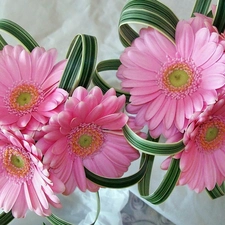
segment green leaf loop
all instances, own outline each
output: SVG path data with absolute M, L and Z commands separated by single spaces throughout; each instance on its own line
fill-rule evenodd
M 103 187 L 114 188 L 125 188 L 133 185 L 137 183 L 142 179 L 146 172 L 147 166 L 147 157 L 142 163 L 140 170 L 136 173 L 132 175 L 127 177 L 117 178 L 109 178 L 100 176 L 90 171 L 86 168 L 85 169 L 86 177 L 93 182 Z
M 97 41 L 95 37 L 83 34 L 78 34 L 80 35 L 75 36 L 68 50 L 67 56 L 68 60 L 67 64 L 60 82 L 59 87 L 65 89 L 71 95 L 76 87 L 81 86 L 87 88 L 91 82 L 92 74 L 94 70 L 96 64 L 97 52 Z
M 175 32 L 176 26 L 179 20 L 173 12 L 166 6 L 162 3 L 158 1 L 152 0 L 130 0 L 125 6 L 122 11 L 119 22 L 119 35 L 121 42 L 125 47 L 130 46 L 133 40 L 139 36 L 137 32 L 133 30 L 129 24 L 140 24 L 144 26 L 149 26 L 161 32 L 173 42 L 175 38 Z
M 105 60 L 99 63 L 96 68 L 93 74 L 93 76 L 92 80 L 93 84 L 100 87 L 104 94 L 105 93 L 113 86 L 111 86 L 103 79 L 101 77 L 99 73 L 105 71 L 119 70 L 118 69 L 118 68 L 121 64 L 120 60 L 118 59 L 112 59 L 108 60 Z M 128 101 L 129 103 L 130 94 L 121 90 L 114 88 L 117 96 L 124 95 L 125 95 L 127 103 Z
M 225 190 L 224 183 L 220 186 L 217 185 L 219 184 L 216 184 L 214 189 L 210 191 L 206 188 L 206 191 L 212 199 L 215 199 L 225 195 Z
M 217 27 L 219 33 L 223 33 L 225 29 L 225 1 L 223 0 L 218 0 L 217 6 L 216 8 L 216 12 L 214 18 L 213 25 Z
M 211 0 L 196 0 L 195 5 L 192 12 L 192 16 L 194 16 L 194 13 L 200 13 L 206 15 L 209 13 L 209 9 L 211 4 Z
M 167 156 L 176 154 L 183 150 L 185 146 L 184 145 L 182 140 L 178 142 L 172 143 L 160 143 L 144 139 L 139 136 L 134 132 L 130 129 L 128 125 L 125 125 L 123 128 L 124 135 L 130 145 L 134 147 L 136 149 L 143 153 L 155 155 L 167 155 Z
M 31 52 L 34 48 L 39 46 L 38 44 L 29 33 L 20 26 L 14 22 L 6 19 L 0 19 L 0 29 L 10 34 L 15 38 L 20 41 L 25 48 Z
M 170 166 L 167 171 L 162 181 L 159 186 L 153 193 L 149 195 L 149 189 L 150 183 L 151 171 L 145 174 L 144 178 L 143 179 L 138 185 L 139 191 L 141 196 L 145 199 L 153 204 L 159 204 L 163 202 L 169 197 L 176 185 L 180 175 L 179 160 L 177 159 L 172 159 L 171 162 Z M 152 167 L 152 163 L 151 157 L 149 161 Z M 149 183 L 148 184 L 148 185 L 145 184 Z

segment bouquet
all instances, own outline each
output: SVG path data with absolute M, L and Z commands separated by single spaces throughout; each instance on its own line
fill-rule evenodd
M 10 34 L 21 43 L 13 46 L 0 35 L 0 86 L 0 99 L 1 103 L 0 120 L 0 205 L 3 211 L 0 217 L 0 224 L 7 224 L 14 219 L 25 217 L 28 210 L 46 218 L 53 224 L 70 224 L 53 214 L 51 208 L 62 208 L 59 195 L 68 196 L 78 189 L 83 192 L 89 191 L 97 194 L 98 209 L 93 224 L 97 221 L 100 210 L 100 204 L 98 192 L 100 188 L 124 188 L 137 184 L 141 197 L 153 204 L 160 204 L 169 197 L 176 185 L 186 185 L 199 194 L 204 190 L 214 199 L 224 195 L 225 165 L 225 144 L 225 74 L 224 1 L 218 1 L 217 5 L 212 5 L 210 0 L 197 0 L 188 20 L 179 20 L 172 10 L 158 0 L 131 0 L 124 4 L 119 20 L 118 36 L 124 47 L 122 54 L 116 59 L 107 59 L 97 63 L 97 37 L 85 34 L 77 34 L 71 42 L 65 59 L 58 61 L 56 48 L 47 50 L 39 45 L 31 35 L 19 25 L 12 21 L 5 19 L 0 19 L 0 29 Z M 155 156 L 167 156 L 158 169 L 164 169 L 166 173 L 160 185 L 154 192 L 150 192 L 150 181 Z M 113 87 L 99 75 L 106 71 L 115 71 L 114 75 L 120 81 L 121 89 Z M 140 157 L 140 166 L 134 174 L 127 177 L 123 176 L 133 161 Z M 137 32 L 131 24 L 138 24 L 142 26 Z

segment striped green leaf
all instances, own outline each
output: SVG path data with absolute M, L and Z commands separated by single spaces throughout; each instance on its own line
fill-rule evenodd
M 52 214 L 49 216 L 45 218 L 53 225 L 73 225 L 73 224 L 66 221 L 58 217 L 54 214 Z
M 93 74 L 92 82 L 97 86 L 99 86 L 103 92 L 104 93 L 105 93 L 113 86 L 111 86 L 103 79 L 101 77 L 99 73 L 105 71 L 119 70 L 118 69 L 118 68 L 121 64 L 120 60 L 116 59 L 112 59 L 110 60 L 106 60 L 99 63 L 96 68 Z M 124 95 L 126 96 L 126 101 L 129 102 L 130 94 L 128 93 L 115 88 L 114 89 L 116 90 L 116 94 L 117 96 Z
M 0 34 L 0 49 L 1 51 L 4 47 L 4 46 L 8 44 L 2 36 Z
M 206 190 L 209 195 L 212 199 L 215 199 L 225 195 L 224 184 L 224 183 L 220 186 L 216 184 L 214 189 L 210 191 L 207 189 Z
M 139 184 L 138 186 L 140 194 L 142 197 L 153 204 L 159 204 L 163 202 L 169 197 L 176 185 L 180 175 L 179 160 L 175 159 L 172 159 L 170 166 L 168 169 L 168 170 L 159 186 L 153 193 L 149 195 L 149 188 L 150 184 L 146 185 L 147 182 L 151 183 L 150 182 L 151 171 L 150 171 L 147 173 L 145 175 L 143 179 Z M 149 163 L 152 164 L 152 162 Z
M 11 212 L 11 211 L 7 213 L 3 212 L 0 214 L 0 224 L 2 225 L 6 225 L 10 223 L 14 218 Z
M 31 52 L 34 48 L 39 46 L 38 44 L 29 33 L 20 26 L 14 22 L 6 19 L 0 19 L 0 29 L 8 33 L 21 42 L 22 46 L 23 44 L 25 48 Z
M 219 33 L 223 33 L 225 29 L 225 1 L 223 0 L 218 0 L 216 11 L 214 18 L 213 25 L 217 27 Z
M 174 143 L 160 143 L 144 139 L 139 136 L 134 132 L 130 129 L 128 125 L 125 125 L 123 128 L 124 135 L 128 142 L 136 149 L 143 153 L 155 155 L 173 155 L 177 153 L 178 153 L 184 149 L 184 145 L 182 140 L 178 142 Z
M 142 161 L 142 164 L 140 170 L 136 173 L 132 175 L 127 177 L 117 178 L 109 178 L 100 176 L 90 171 L 86 168 L 85 169 L 86 177 L 93 182 L 101 186 L 111 188 L 125 188 L 133 185 L 139 182 L 143 177 L 145 175 L 148 163 L 148 159 L 146 157 L 146 159 Z
M 68 61 L 66 66 L 62 77 L 60 82 L 59 87 L 65 89 L 71 95 L 76 87 L 81 86 L 82 86 L 86 88 L 89 86 L 95 66 L 96 62 L 97 54 L 97 41 L 95 37 L 87 35 L 82 34 L 75 36 L 75 37 L 70 46 L 67 55 Z
M 192 16 L 194 16 L 194 13 L 200 13 L 206 15 L 209 13 L 209 9 L 211 4 L 211 0 L 196 0 L 195 5 L 192 12 Z
M 138 33 L 132 28 L 131 28 L 130 24 L 140 24 L 144 26 L 149 26 L 161 32 L 166 36 L 173 42 L 175 37 L 175 29 L 178 22 L 178 18 L 176 16 L 169 8 L 159 1 L 151 0 L 130 0 L 125 6 L 122 11 L 119 22 L 119 35 L 121 42 L 125 47 L 130 46 L 133 40 L 138 37 Z
M 149 195 L 150 182 L 152 170 L 155 156 L 154 155 L 150 155 L 142 153 L 142 155 L 140 165 L 142 165 L 143 161 L 146 160 L 147 162 L 146 172 L 142 180 L 138 183 L 138 188 L 140 194 L 141 192 L 141 195 L 145 196 Z

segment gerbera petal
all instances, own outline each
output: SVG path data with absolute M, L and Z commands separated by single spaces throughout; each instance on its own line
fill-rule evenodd
M 155 68 L 160 68 L 160 62 L 153 57 L 150 58 L 149 56 L 143 54 L 142 52 L 138 51 L 137 50 L 132 48 L 128 53 L 128 57 L 132 60 L 131 61 L 142 68 L 146 69 L 147 70 L 154 71 L 157 69 Z
M 208 190 L 212 190 L 215 187 L 216 183 L 216 169 L 211 155 L 205 154 L 204 161 L 204 175 L 205 185 Z
M 207 89 L 205 90 L 217 89 L 221 87 L 225 84 L 225 76 L 221 74 L 214 74 L 210 76 L 204 76 L 204 79 L 202 79 L 201 84 L 200 84 L 202 88 Z
M 75 164 L 74 173 L 76 179 L 77 185 L 81 191 L 85 191 L 86 189 L 86 177 L 83 165 L 82 159 L 79 157 L 78 157 L 75 159 L 74 166 Z
M 96 124 L 100 126 L 104 129 L 108 129 L 113 130 L 121 129 L 126 123 L 128 121 L 128 117 L 125 114 L 121 113 L 114 113 L 116 114 L 112 114 L 102 117 L 95 121 Z
M 177 103 L 175 99 L 171 99 L 170 102 L 170 110 L 168 110 L 165 116 L 165 125 L 166 129 L 169 129 L 172 125 L 173 124 L 176 113 L 177 107 Z M 166 100 L 169 101 L 169 99 Z
M 148 108 L 146 112 L 145 117 L 146 120 L 150 120 L 158 111 L 162 105 L 163 105 L 165 100 L 165 96 L 163 95 L 161 95 L 153 101 L 152 102 L 150 106 Z
M 184 21 L 179 21 L 176 28 L 176 35 L 175 37 L 177 49 L 181 56 L 181 57 L 188 58 L 191 56 L 193 48 L 194 38 L 194 33 L 192 28 L 188 23 Z
M 13 206 L 12 211 L 13 216 L 16 218 L 21 218 L 25 217 L 26 212 L 28 208 L 27 205 L 26 201 L 24 201 L 25 197 L 23 188 L 20 188 L 19 194 L 17 198 L 17 200 Z
M 192 55 L 192 59 L 194 60 L 197 67 L 203 66 L 212 56 L 215 52 L 217 48 L 217 44 L 213 42 L 208 42 L 210 43 L 205 44 L 205 46 L 204 46 L 200 49 L 199 50 L 199 51 Z

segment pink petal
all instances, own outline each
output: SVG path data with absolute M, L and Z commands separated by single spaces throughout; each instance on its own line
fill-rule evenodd
M 86 191 L 86 176 L 84 170 L 82 159 L 79 157 L 78 157 L 75 159 L 74 166 L 75 164 L 74 173 L 76 180 L 77 185 L 82 192 Z
M 208 190 L 212 190 L 215 186 L 216 182 L 216 172 L 217 174 L 216 168 L 213 162 L 212 155 L 210 154 L 205 154 L 204 161 L 204 175 L 205 185 Z
M 154 100 L 152 101 L 151 106 L 152 107 L 148 107 L 148 108 L 145 115 L 145 120 L 149 120 L 152 119 L 159 110 L 162 105 L 164 104 L 165 100 L 165 95 L 161 95 L 159 96 Z
M 121 129 L 127 122 L 128 121 L 128 117 L 123 113 L 114 113 L 116 114 L 111 114 L 103 117 L 95 121 L 96 124 L 100 126 L 104 129 L 115 130 Z
M 220 74 L 214 74 L 210 76 L 204 76 L 204 77 L 201 82 L 201 88 L 203 88 L 207 90 L 216 89 L 220 88 L 221 87 L 225 84 L 225 76 Z
M 102 175 L 106 177 L 115 177 L 117 176 L 117 172 L 111 162 L 105 157 L 101 154 L 97 154 L 93 159 L 93 161 L 99 169 L 100 170 Z M 105 166 L 106 165 L 108 166 Z
M 149 81 L 157 79 L 155 77 L 156 73 L 145 69 L 141 69 L 137 67 L 135 68 L 128 68 L 124 69 L 122 75 L 123 73 L 124 78 L 131 79 L 131 80 L 144 81 Z
M 128 56 L 133 63 L 142 68 L 147 70 L 154 71 L 160 68 L 160 62 L 153 57 L 149 55 L 144 54 L 136 49 L 132 48 L 128 53 Z
M 225 158 L 225 152 L 220 150 L 218 150 L 214 152 L 214 157 L 216 162 L 218 166 L 218 168 L 223 175 L 224 177 L 225 175 L 225 166 L 224 162 Z
M 80 86 L 78 87 L 74 90 L 74 91 L 72 95 L 72 98 L 76 98 L 81 101 L 88 95 L 88 91 L 84 88 Z
M 19 60 L 18 66 L 19 66 L 22 79 L 24 79 L 25 76 L 26 78 L 27 79 L 32 79 L 31 75 L 32 67 L 30 55 L 30 53 L 29 53 L 24 49 L 19 56 L 18 62 Z M 18 76 L 17 79 L 19 78 Z
M 170 108 L 167 112 L 165 116 L 165 121 L 164 119 L 165 123 L 166 129 L 169 129 L 172 125 L 173 124 L 176 113 L 177 107 L 177 103 L 176 99 L 171 99 L 170 102 Z M 169 99 L 166 100 L 169 101 Z
M 193 113 L 194 107 L 193 109 L 193 105 L 192 98 L 188 95 L 187 95 L 184 100 L 185 110 L 185 117 L 188 119 L 190 119 Z
M 88 123 L 95 122 L 95 121 L 103 116 L 102 114 L 104 113 L 104 108 L 102 104 L 100 104 L 96 106 L 88 115 L 85 121 L 87 122 L 85 123 Z
M 204 65 L 212 56 L 215 52 L 217 47 L 217 44 L 213 42 L 208 42 L 208 43 L 204 45 L 200 50 L 199 48 L 199 51 L 192 55 L 192 59 L 194 60 L 197 67 L 204 66 Z
M 21 218 L 25 217 L 26 212 L 28 208 L 25 199 L 24 191 L 23 187 L 21 187 L 19 193 L 18 198 L 17 196 L 17 200 L 14 205 L 12 209 L 12 213 L 15 218 Z
M 176 35 L 175 37 L 177 49 L 181 56 L 181 57 L 185 58 L 189 58 L 191 56 L 193 48 L 194 40 L 194 34 L 191 26 L 185 21 L 179 21 L 176 28 Z
M 149 123 L 149 128 L 153 130 L 162 122 L 164 118 L 166 113 L 170 107 L 170 101 L 166 101 L 164 105 L 162 105 L 158 112 L 154 117 Z
M 197 92 L 196 92 L 194 93 L 193 93 L 191 97 L 192 99 L 193 106 L 195 111 L 201 111 L 203 108 L 203 100 L 201 95 Z
M 210 33 L 209 29 L 205 28 L 201 28 L 203 29 L 198 30 L 196 34 L 195 35 L 195 41 L 193 49 L 193 55 L 194 55 L 199 52 L 200 48 L 201 50 L 203 46 L 208 42 L 210 37 Z

